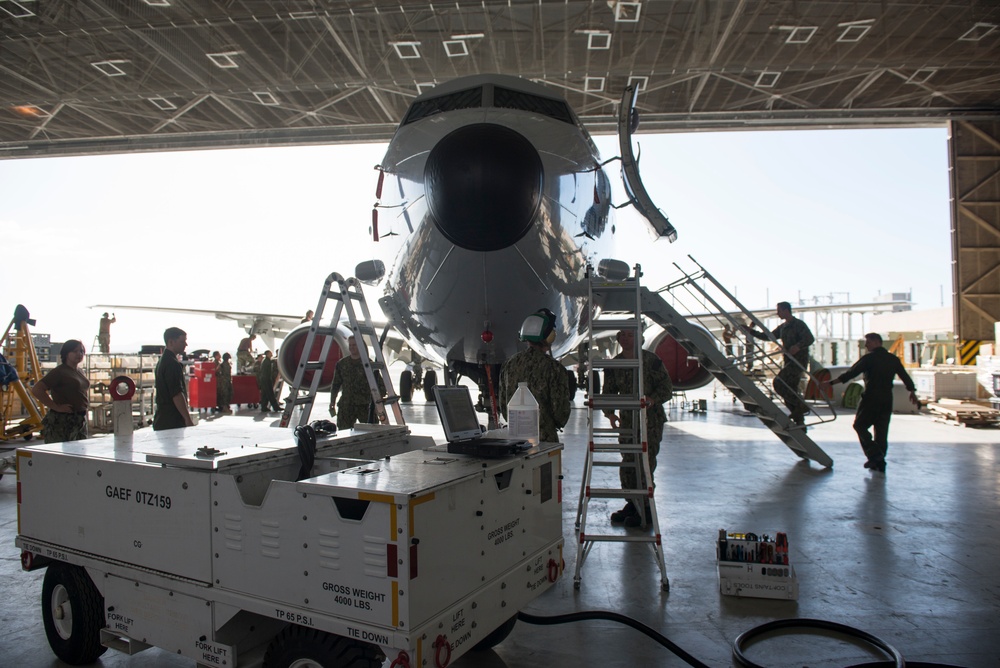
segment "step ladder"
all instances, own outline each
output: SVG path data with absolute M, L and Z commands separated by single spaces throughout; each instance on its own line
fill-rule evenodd
M 595 394 L 594 373 L 588 374 L 588 441 L 576 521 L 578 536 L 578 550 L 573 587 L 580 589 L 584 562 L 595 544 L 601 542 L 646 543 L 652 546 L 660 571 L 662 591 L 669 589 L 654 493 L 652 473 L 649 460 L 644 382 L 641 372 L 642 360 L 642 337 L 640 269 L 637 264 L 634 278 L 614 281 L 591 277 L 589 281 L 589 296 L 590 312 L 588 333 L 589 369 L 596 371 L 602 369 L 631 372 L 632 390 L 629 394 Z M 640 512 L 640 529 L 651 531 L 641 534 L 614 532 L 588 532 L 587 524 L 590 500 L 599 498 L 629 500 Z M 596 359 L 594 340 L 598 333 L 631 329 L 635 334 L 632 359 Z M 632 468 L 637 482 L 646 486 L 632 489 L 623 489 L 619 478 L 607 483 L 608 473 L 595 475 L 600 468 Z M 618 427 L 596 427 L 597 419 L 606 411 L 620 411 Z M 616 296 L 617 308 L 604 309 L 604 314 L 613 313 L 624 317 L 598 320 L 599 306 L 612 295 Z M 631 410 L 630 426 L 626 427 L 623 416 Z M 630 463 L 624 460 L 626 454 L 635 455 Z
M 390 406 L 396 426 L 405 424 L 399 404 L 399 399 L 390 379 L 381 345 L 374 327 L 360 281 L 354 277 L 346 279 L 336 272 L 326 278 L 307 334 L 280 422 L 281 427 L 295 426 L 308 424 L 325 364 L 335 339 L 342 314 L 346 314 L 350 329 L 357 342 L 379 424 L 390 424 L 386 406 Z M 332 314 L 324 323 L 323 314 L 330 301 L 337 302 Z M 376 378 L 376 372 L 380 373 L 388 396 L 382 397 Z M 302 409 L 297 425 L 291 425 L 293 413 L 298 406 Z M 318 356 L 313 356 L 312 352 L 318 337 L 323 340 Z M 369 356 L 369 351 L 373 351 L 374 359 Z
M 782 366 L 783 351 L 768 329 L 710 274 L 689 256 L 698 269 L 690 274 L 675 263 L 673 264 L 684 276 L 656 293 L 642 288 L 642 313 L 662 327 L 769 429 L 799 457 L 815 461 L 825 467 L 832 467 L 834 460 L 807 435 L 806 428 L 836 419 L 836 412 L 828 400 L 820 399 L 830 414 L 821 414 L 811 405 L 805 425 L 796 425 L 778 404 L 768 381 L 776 375 Z M 709 332 L 712 325 L 719 327 L 727 321 L 737 332 L 745 320 L 752 321 L 767 340 L 756 339 L 753 354 L 726 356 L 722 342 Z M 676 303 L 688 301 L 685 311 L 691 313 L 706 310 L 702 326 L 685 316 L 662 297 L 661 292 L 667 292 Z M 819 387 L 819 381 L 803 369 L 806 378 Z M 769 353 L 764 349 L 768 341 L 776 346 L 775 352 Z M 755 369 L 751 374 L 743 372 L 749 368 Z

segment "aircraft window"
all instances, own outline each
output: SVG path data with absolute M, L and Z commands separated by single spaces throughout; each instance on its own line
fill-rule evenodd
M 494 90 L 494 99 L 493 106 L 501 108 L 517 109 L 541 114 L 565 122 L 575 124 L 574 120 L 568 106 L 564 101 L 549 99 L 522 92 L 511 90 L 496 86 Z
M 410 108 L 403 122 L 404 125 L 439 113 L 461 109 L 478 108 L 483 106 L 483 87 L 478 87 L 414 103 Z

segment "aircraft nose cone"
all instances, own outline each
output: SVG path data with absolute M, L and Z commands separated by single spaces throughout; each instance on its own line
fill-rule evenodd
M 440 140 L 430 153 L 425 166 L 424 178 L 429 210 L 438 228 L 447 239 L 459 247 L 475 251 L 498 250 L 512 245 L 528 231 L 540 208 L 543 174 L 541 159 L 532 145 L 524 136 L 504 126 L 483 123 L 464 126 L 452 132 Z

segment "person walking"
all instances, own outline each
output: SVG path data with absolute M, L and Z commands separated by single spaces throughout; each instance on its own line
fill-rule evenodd
M 919 406 L 914 383 L 899 359 L 884 348 L 881 335 L 869 332 L 865 337 L 865 347 L 868 352 L 847 371 L 830 381 L 830 385 L 847 382 L 863 373 L 865 386 L 853 425 L 866 458 L 865 468 L 884 473 L 886 469 L 887 439 L 893 406 L 893 383 L 896 376 L 900 378 L 908 392 L 911 403 Z M 874 439 L 870 431 L 874 427 Z
M 356 338 L 352 335 L 348 340 L 349 356 L 341 359 L 337 362 L 330 391 L 330 401 L 329 412 L 331 416 L 336 416 L 337 429 L 351 429 L 357 423 L 369 423 L 372 403 L 372 395 Z M 381 397 L 386 396 L 386 389 L 380 373 L 376 372 L 375 377 Z M 338 402 L 337 397 L 342 393 Z
M 63 343 L 60 353 L 61 363 L 32 386 L 31 393 L 36 400 L 48 410 L 42 421 L 43 435 L 46 444 L 87 439 L 89 435 L 88 422 L 89 396 L 89 379 L 80 371 L 79 366 L 87 351 L 80 340 L 71 339 Z
M 776 305 L 776 315 L 784 321 L 770 333 L 773 337 L 781 341 L 783 350 L 783 365 L 773 382 L 773 387 L 790 412 L 789 417 L 795 425 L 804 425 L 804 417 L 810 408 L 799 392 L 799 384 L 809 362 L 809 347 L 815 340 L 808 326 L 801 320 L 793 316 L 790 302 L 782 301 Z M 744 325 L 740 328 L 746 335 L 766 340 L 768 336 Z
M 651 351 L 641 350 L 641 374 L 646 407 L 647 447 L 651 475 L 655 472 L 664 426 L 667 419 L 663 404 L 672 398 L 672 382 L 660 358 Z M 635 394 L 637 381 L 631 369 L 607 368 L 605 372 L 604 394 Z M 619 470 L 622 489 L 643 489 L 655 486 L 655 482 L 636 475 L 637 453 L 622 453 L 623 465 Z M 634 436 L 620 435 L 620 443 L 637 442 L 639 435 L 635 417 L 639 411 L 622 409 L 617 415 L 614 411 L 603 411 L 613 428 L 633 429 Z M 616 523 L 621 522 L 630 527 L 641 526 L 643 514 L 631 499 L 622 509 L 611 514 L 611 522 Z M 618 331 L 616 338 L 622 350 L 614 359 L 636 359 L 635 332 L 629 328 Z M 645 504 L 645 518 L 651 516 L 648 499 Z
M 185 351 L 187 344 L 186 332 L 176 327 L 170 327 L 164 331 L 165 350 L 157 364 L 154 375 L 155 399 L 155 409 L 152 427 L 154 431 L 173 429 L 194 426 L 188 407 L 187 384 L 184 369 L 178 358 Z
M 555 316 L 549 309 L 541 309 L 523 320 L 519 335 L 520 340 L 528 344 L 526 349 L 515 354 L 502 365 L 500 377 L 499 398 L 501 414 L 508 419 L 508 404 L 517 389 L 519 382 L 525 382 L 538 404 L 539 412 L 539 439 L 543 442 L 559 442 L 558 430 L 565 426 L 570 416 L 571 404 L 569 384 L 570 380 L 566 368 L 552 357 L 550 351 L 556 335 Z

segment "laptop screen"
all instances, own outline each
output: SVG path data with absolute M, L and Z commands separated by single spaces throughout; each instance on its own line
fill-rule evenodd
M 438 385 L 434 387 L 436 398 L 436 404 L 447 441 L 452 442 L 471 439 L 480 436 L 482 432 L 479 424 L 479 420 L 473 405 L 469 388 L 464 386 L 454 386 L 450 387 Z

